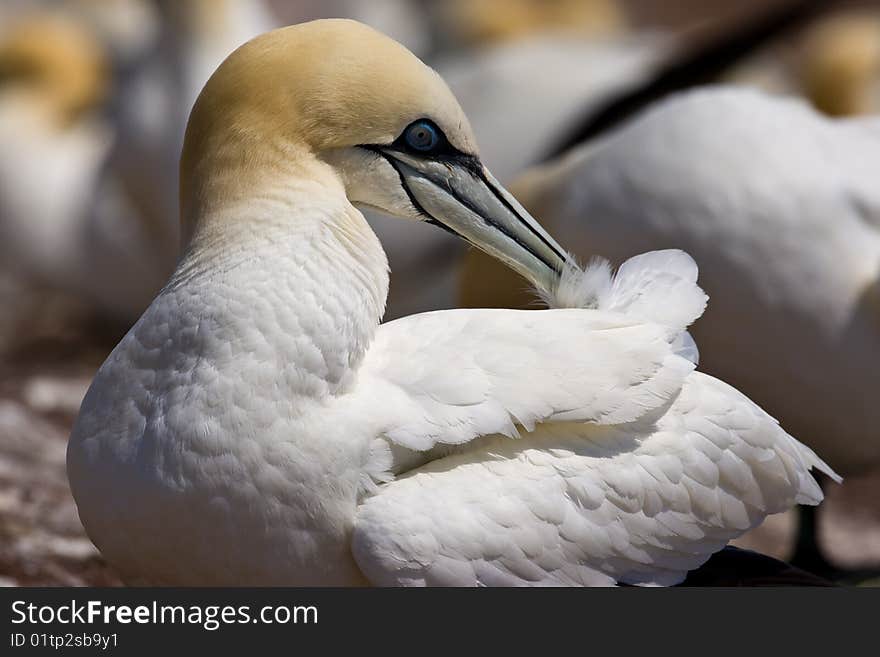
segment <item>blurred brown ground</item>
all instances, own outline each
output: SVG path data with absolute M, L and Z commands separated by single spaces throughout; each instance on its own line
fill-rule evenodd
M 40 301 L 40 312 L 26 313 L 14 328 L 16 336 L 3 336 L 13 347 L 0 355 L 0 585 L 51 586 L 115 585 L 119 582 L 84 533 L 67 482 L 65 466 L 66 443 L 80 402 L 95 372 L 119 335 L 120 331 L 94 325 L 83 308 L 38 289 L 30 288 Z M 60 326 L 67 328 L 63 333 L 52 329 Z

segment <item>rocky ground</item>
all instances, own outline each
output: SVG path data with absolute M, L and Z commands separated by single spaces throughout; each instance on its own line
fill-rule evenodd
M 0 300 L 6 312 L 0 314 L 0 584 L 29 586 L 44 585 L 115 585 L 120 583 L 83 532 L 69 489 L 65 472 L 66 441 L 81 400 L 94 373 L 120 332 L 96 326 L 82 307 L 33 288 L 25 288 L 0 272 Z
M 16 325 L 0 322 L 0 343 L 7 345 L 4 354 L 0 354 L 0 585 L 116 585 L 120 582 L 83 533 L 67 483 L 65 472 L 66 439 L 80 402 L 97 367 L 122 332 L 95 324 L 79 309 L 44 295 L 32 294 L 19 301 Z M 880 473 L 874 476 L 848 480 L 845 486 L 831 485 L 820 518 L 820 536 L 827 553 L 838 566 L 848 568 L 880 568 Z M 791 552 L 796 522 L 794 512 L 772 517 L 762 526 L 738 540 L 737 544 L 784 558 Z M 35 299 L 40 300 L 25 312 L 20 311 Z

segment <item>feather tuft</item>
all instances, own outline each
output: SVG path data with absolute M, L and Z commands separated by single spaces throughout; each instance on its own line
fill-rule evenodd
M 692 258 L 683 251 L 672 249 L 641 254 L 625 261 L 613 276 L 608 260 L 596 257 L 583 269 L 570 257 L 554 288 L 549 291 L 537 290 L 541 298 L 550 308 L 588 308 L 620 313 L 649 322 L 684 329 L 701 316 L 709 298 L 697 283 L 698 267 Z
M 613 277 L 610 263 L 602 257 L 594 257 L 585 268 L 581 268 L 570 255 L 555 286 L 552 290 L 535 289 L 541 299 L 549 308 L 593 308 L 598 309 L 611 290 Z

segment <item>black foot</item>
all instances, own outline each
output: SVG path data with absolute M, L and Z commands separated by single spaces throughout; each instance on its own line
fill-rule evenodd
M 837 580 L 842 572 L 827 560 L 819 547 L 817 539 L 818 531 L 818 511 L 816 506 L 799 506 L 798 510 L 799 524 L 796 544 L 794 552 L 789 562 L 794 566 L 832 580 Z
M 678 586 L 693 587 L 758 587 L 815 586 L 823 587 L 834 586 L 834 582 L 802 569 L 763 554 L 731 546 L 727 546 L 722 550 L 712 555 L 708 561 L 696 570 L 690 572 L 685 580 Z
M 854 585 L 880 577 L 880 569 L 865 569 L 853 570 L 840 568 L 831 563 L 824 555 L 818 543 L 818 508 L 813 506 L 799 506 L 799 525 L 795 550 L 789 561 L 793 566 L 815 574 L 838 584 L 847 585 Z M 824 491 L 827 486 L 827 479 L 823 476 L 818 476 L 817 480 Z

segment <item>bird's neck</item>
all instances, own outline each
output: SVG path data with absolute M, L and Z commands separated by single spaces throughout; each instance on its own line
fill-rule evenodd
M 211 314 L 230 336 L 232 351 L 247 351 L 249 344 L 271 345 L 274 360 L 285 367 L 296 366 L 302 376 L 303 390 L 292 391 L 307 395 L 341 393 L 346 389 L 382 317 L 388 289 L 388 265 L 383 249 L 361 213 L 349 203 L 340 185 L 288 178 L 278 187 L 256 191 L 250 198 L 210 210 L 212 215 L 195 219 L 197 228 L 166 291 L 184 289 L 184 295 L 194 291 L 200 298 L 201 313 Z

